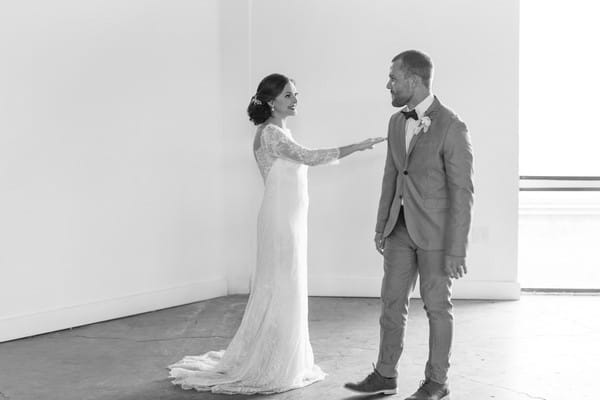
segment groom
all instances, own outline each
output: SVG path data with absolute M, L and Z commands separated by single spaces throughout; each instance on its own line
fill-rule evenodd
M 451 298 L 451 278 L 458 279 L 468 272 L 465 261 L 473 198 L 472 148 L 467 128 L 457 115 L 443 105 L 431 92 L 433 65 L 430 57 L 420 51 L 408 50 L 393 58 L 387 86 L 391 93 L 393 106 L 402 108 L 390 118 L 388 134 L 388 148 L 376 226 L 375 247 L 384 257 L 384 275 L 381 292 L 382 306 L 380 321 L 380 344 L 378 361 L 374 371 L 359 383 L 346 383 L 345 388 L 365 394 L 397 393 L 397 365 L 403 348 L 409 300 L 418 275 L 420 279 L 420 290 L 429 322 L 429 356 L 425 370 L 425 379 L 415 393 L 405 400 L 437 400 L 449 398 L 448 373 L 453 330 L 453 318 Z

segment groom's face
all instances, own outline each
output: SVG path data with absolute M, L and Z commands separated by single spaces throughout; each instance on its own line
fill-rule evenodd
M 386 88 L 390 91 L 392 99 L 392 105 L 396 107 L 404 107 L 409 101 L 413 95 L 413 83 L 401 68 L 401 61 L 399 60 L 394 62 L 390 68 L 389 79 Z

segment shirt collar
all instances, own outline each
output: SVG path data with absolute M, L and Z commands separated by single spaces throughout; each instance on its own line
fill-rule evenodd
M 428 108 L 433 104 L 434 98 L 433 94 L 429 94 L 426 98 L 419 103 L 414 109 L 418 115 L 419 119 L 423 117 Z

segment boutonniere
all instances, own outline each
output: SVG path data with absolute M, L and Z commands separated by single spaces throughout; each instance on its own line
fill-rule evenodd
M 428 130 L 431 124 L 431 120 L 428 116 L 424 116 L 418 121 L 417 130 L 417 134 L 422 130 L 426 133 Z

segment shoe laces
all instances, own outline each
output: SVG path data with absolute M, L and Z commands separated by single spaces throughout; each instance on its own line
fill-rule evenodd
M 423 391 L 429 395 L 433 394 L 428 390 L 427 385 L 431 382 L 429 379 L 425 379 L 425 380 L 420 381 L 420 385 L 418 390 L 419 390 Z
M 365 382 L 365 383 L 369 383 L 374 380 L 380 375 L 377 371 L 375 367 L 375 365 L 374 363 L 372 364 L 373 368 L 373 372 L 372 372 L 366 377 Z

